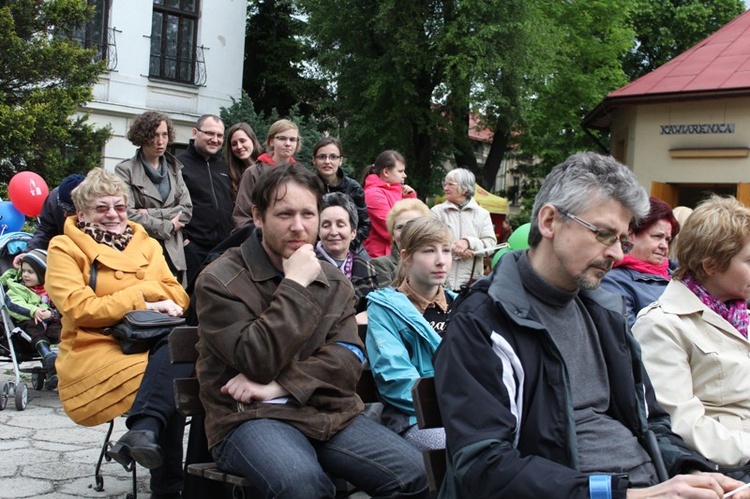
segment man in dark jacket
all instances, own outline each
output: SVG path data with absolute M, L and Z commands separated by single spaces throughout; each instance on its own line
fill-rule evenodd
M 640 349 L 626 326 L 622 297 L 597 289 L 605 273 L 633 246 L 627 239 L 629 220 L 645 216 L 649 208 L 648 197 L 630 170 L 609 157 L 580 152 L 554 168 L 539 190 L 533 209 L 528 251 L 505 254 L 491 276 L 478 281 L 458 303 L 434 362 L 437 395 L 446 432 L 449 466 L 440 497 L 511 497 L 515 499 L 546 497 L 605 499 L 632 497 L 716 497 L 743 484 L 716 473 L 682 474 L 715 469 L 705 459 L 690 450 L 670 428 L 669 416 L 656 403 L 653 390 L 640 358 Z
M 184 248 L 187 268 L 187 282 L 192 282 L 203 261 L 211 249 L 228 237 L 232 227 L 231 215 L 233 208 L 230 180 L 227 167 L 220 153 L 224 138 L 224 124 L 218 116 L 207 114 L 200 117 L 192 131 L 192 138 L 187 149 L 176 157 L 184 166 L 182 174 L 193 204 L 193 211 L 191 220 L 183 230 L 184 237 L 187 244 Z
M 374 497 L 427 497 L 427 485 L 423 463 L 418 451 L 392 431 L 362 415 L 363 405 L 355 390 L 364 362 L 363 346 L 357 332 L 351 282 L 337 268 L 316 258 L 313 245 L 317 237 L 322 185 L 309 170 L 292 165 L 281 165 L 262 175 L 254 188 L 252 214 L 256 229 L 240 247 L 230 249 L 200 274 L 195 289 L 200 337 L 196 370 L 201 386 L 201 399 L 206 409 L 205 432 L 216 463 L 225 470 L 248 478 L 263 497 L 333 497 L 335 488 L 327 473 L 347 480 Z

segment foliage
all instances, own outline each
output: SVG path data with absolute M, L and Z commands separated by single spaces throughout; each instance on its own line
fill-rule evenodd
M 629 21 L 636 33 L 634 49 L 624 58 L 623 67 L 630 79 L 635 79 L 657 68 L 716 31 L 743 12 L 745 8 L 742 0 L 635 0 Z
M 40 174 L 52 187 L 70 173 L 85 170 L 100 163 L 102 148 L 110 133 L 108 129 L 95 129 L 82 118 L 70 119 L 81 105 L 91 99 L 93 85 L 104 70 L 103 62 L 94 62 L 95 51 L 84 49 L 65 35 L 74 29 L 84 25 L 91 13 L 85 3 L 78 0 L 0 0 L 0 105 L 0 181 L 7 182 L 17 170 L 30 170 Z
M 306 64 L 312 57 L 308 47 L 300 36 L 305 28 L 305 22 L 296 14 L 293 0 L 258 0 L 249 3 L 245 42 L 245 58 L 243 78 L 243 88 L 248 94 L 261 114 L 270 115 L 275 108 L 281 115 L 288 115 L 294 106 L 298 107 L 298 113 L 308 116 L 319 111 L 327 95 L 325 82 L 310 75 L 306 68 Z
M 268 128 L 276 121 L 282 118 L 290 119 L 298 126 L 302 144 L 300 151 L 295 155 L 295 159 L 310 166 L 312 158 L 312 147 L 323 136 L 317 129 L 317 124 L 310 118 L 303 116 L 296 105 L 292 107 L 287 115 L 282 116 L 273 108 L 268 115 L 256 112 L 252 99 L 243 91 L 241 98 L 237 100 L 232 97 L 232 105 L 227 108 L 221 107 L 220 116 L 227 129 L 233 125 L 243 121 L 249 124 L 255 133 L 260 143 L 265 146 Z

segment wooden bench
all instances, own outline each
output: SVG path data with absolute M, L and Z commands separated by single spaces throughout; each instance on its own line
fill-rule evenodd
M 434 377 L 422 377 L 417 380 L 411 389 L 417 420 L 417 424 L 419 429 L 438 428 L 444 427 L 437 399 Z M 445 449 L 423 450 L 423 457 L 431 492 L 438 493 L 447 469 Z
M 196 345 L 198 341 L 198 327 L 182 326 L 174 329 L 168 338 L 170 358 L 171 363 L 194 363 L 198 356 Z M 205 415 L 205 410 L 199 397 L 200 386 L 197 377 L 179 378 L 174 380 L 174 393 L 177 410 L 186 417 L 195 417 Z M 250 486 L 251 482 L 243 477 L 224 472 L 213 462 L 187 464 L 187 474 L 230 485 L 232 489 L 232 495 L 236 498 L 244 497 L 244 488 Z M 365 370 L 357 385 L 357 392 L 365 402 L 377 400 L 377 390 L 370 370 Z M 337 484 L 337 490 L 342 491 L 340 495 L 347 496 L 356 491 L 347 486 L 342 487 Z

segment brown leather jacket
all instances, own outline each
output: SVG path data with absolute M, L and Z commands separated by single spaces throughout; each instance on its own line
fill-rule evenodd
M 206 431 L 210 448 L 221 442 L 232 429 L 248 419 L 269 418 L 285 421 L 313 439 L 324 441 L 346 426 L 365 407 L 354 391 L 363 367 L 360 358 L 342 343 L 365 351 L 357 333 L 352 286 L 344 274 L 326 262 L 321 262 L 324 271 L 306 288 L 282 276 L 271 264 L 260 242 L 260 231 L 256 229 L 250 238 L 238 248 L 232 248 L 202 272 L 196 284 L 197 311 L 199 326 L 197 373 L 201 386 L 201 399 L 206 410 Z M 220 388 L 240 371 L 255 382 L 266 384 L 275 380 L 291 393 L 286 404 L 253 403 L 243 404 L 220 392 Z

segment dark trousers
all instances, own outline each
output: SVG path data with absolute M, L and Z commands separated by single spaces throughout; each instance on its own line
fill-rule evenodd
M 140 386 L 126 422 L 128 429 L 136 419 L 143 416 L 154 417 L 162 423 L 162 430 L 158 436 L 158 441 L 164 454 L 164 463 L 161 467 L 151 470 L 151 489 L 152 493 L 167 494 L 183 491 L 183 476 L 182 465 L 185 418 L 176 411 L 174 400 L 173 380 L 176 378 L 189 377 L 194 369 L 191 364 L 170 364 L 166 336 L 151 349 L 147 366 Z

